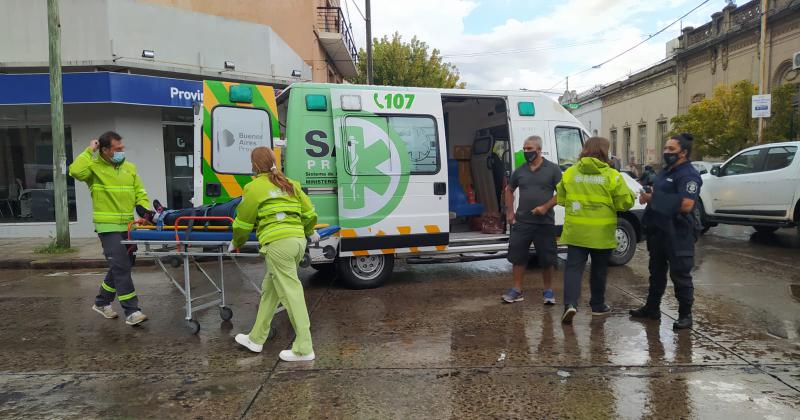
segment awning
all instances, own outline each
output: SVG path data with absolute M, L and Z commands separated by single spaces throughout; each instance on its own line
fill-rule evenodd
M 191 108 L 194 102 L 202 101 L 202 81 L 120 73 L 104 72 L 87 72 L 85 73 L 63 73 L 62 78 L 62 89 L 65 104 L 108 103 L 115 103 L 169 107 L 186 107 Z M 35 73 L 33 74 L 0 74 L 0 105 L 33 105 L 50 103 L 49 82 L 49 73 Z

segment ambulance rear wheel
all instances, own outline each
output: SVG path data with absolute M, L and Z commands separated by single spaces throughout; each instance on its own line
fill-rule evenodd
M 394 255 L 390 254 L 383 254 L 379 255 L 374 255 L 343 257 L 338 258 L 336 264 L 339 277 L 348 288 L 355 289 L 363 289 L 376 288 L 382 286 L 388 279 L 393 271 L 394 261 Z
M 608 263 L 612 266 L 619 266 L 627 264 L 633 257 L 636 250 L 637 238 L 634 228 L 630 222 L 623 218 L 619 218 L 615 234 L 617 242 L 617 247 L 613 250 Z

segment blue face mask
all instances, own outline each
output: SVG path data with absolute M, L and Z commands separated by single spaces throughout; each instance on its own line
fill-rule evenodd
M 112 162 L 117 164 L 122 163 L 125 159 L 125 152 L 123 151 L 116 151 L 118 152 L 114 152 L 111 158 Z

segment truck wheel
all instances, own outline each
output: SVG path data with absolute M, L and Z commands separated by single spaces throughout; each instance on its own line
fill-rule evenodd
M 705 234 L 713 225 L 709 222 L 708 222 L 704 207 L 702 201 L 698 200 L 694 208 L 694 216 L 699 220 L 702 227 L 701 234 Z
M 773 233 L 777 231 L 779 228 L 774 226 L 754 226 L 754 228 L 758 233 L 767 234 Z
M 383 254 L 381 255 L 375 255 L 344 257 L 338 258 L 336 264 L 338 273 L 340 278 L 348 288 L 355 289 L 363 289 L 376 288 L 382 286 L 391 275 L 394 263 L 394 254 Z
M 635 231 L 631 223 L 623 218 L 618 218 L 618 222 L 616 232 L 617 248 L 613 250 L 609 261 L 610 265 L 615 266 L 626 265 L 633 257 L 636 250 L 637 239 Z

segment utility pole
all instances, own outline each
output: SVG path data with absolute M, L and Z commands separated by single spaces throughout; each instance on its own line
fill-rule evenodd
M 68 203 L 67 196 L 65 143 L 63 117 L 62 76 L 61 65 L 61 38 L 59 8 L 58 0 L 47 0 L 49 44 L 49 68 L 52 142 L 53 158 L 53 176 L 54 202 L 56 222 L 56 242 L 59 247 L 70 248 L 69 219 Z
M 373 66 L 372 47 L 373 39 L 372 41 L 371 20 L 371 4 L 370 0 L 365 0 L 365 12 L 366 30 L 367 46 L 366 44 L 367 64 L 366 66 L 367 70 L 367 84 L 371 85 L 374 83 L 373 74 Z
M 767 61 L 766 46 L 768 6 L 768 0 L 761 0 L 761 24 L 759 54 L 760 66 L 758 90 L 758 94 L 761 95 L 765 93 L 765 88 L 767 81 L 766 67 Z M 761 144 L 763 140 L 765 125 L 764 117 L 758 117 L 758 131 L 757 144 Z

